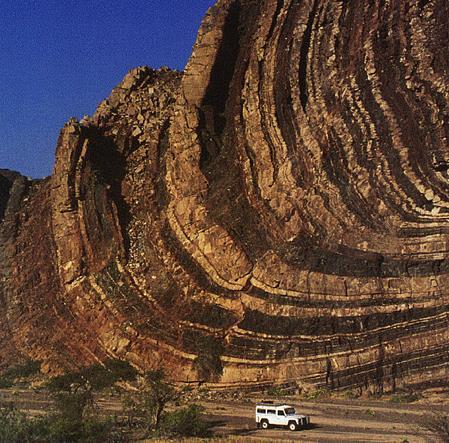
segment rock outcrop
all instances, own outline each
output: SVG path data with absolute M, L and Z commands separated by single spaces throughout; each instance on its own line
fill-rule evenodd
M 354 387 L 382 390 L 405 386 L 423 387 L 447 383 L 449 371 L 449 148 L 448 5 L 446 0 L 404 0 L 353 2 L 322 0 L 219 0 L 205 18 L 185 73 L 144 68 L 133 69 L 91 117 L 67 122 L 59 137 L 53 174 L 49 179 L 34 181 L 0 170 L 0 362 L 4 366 L 23 356 L 43 361 L 43 370 L 51 373 L 116 357 L 143 369 L 164 365 L 174 379 L 182 381 L 207 380 L 233 386 L 295 381 L 342 389 Z

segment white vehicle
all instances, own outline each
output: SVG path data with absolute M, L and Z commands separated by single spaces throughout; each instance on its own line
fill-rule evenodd
M 306 428 L 310 423 L 310 419 L 309 416 L 297 414 L 293 406 L 286 404 L 275 404 L 272 402 L 264 402 L 256 404 L 256 423 L 258 428 L 268 429 L 271 426 L 278 426 L 287 427 L 292 431 L 302 428 Z

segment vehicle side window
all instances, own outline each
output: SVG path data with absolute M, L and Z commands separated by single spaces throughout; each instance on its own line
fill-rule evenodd
M 278 410 L 278 415 L 281 416 L 285 416 L 285 414 L 283 410 Z
M 264 409 L 257 409 L 257 413 L 264 414 L 266 413 L 266 410 Z
M 268 409 L 267 412 L 269 414 L 276 414 L 276 411 L 271 409 Z

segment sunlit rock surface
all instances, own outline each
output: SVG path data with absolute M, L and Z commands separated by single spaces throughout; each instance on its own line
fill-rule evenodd
M 448 51 L 449 7 L 446 0 L 404 0 L 353 2 L 323 0 L 220 0 L 205 17 L 193 54 L 184 73 L 142 67 L 132 70 L 91 118 L 69 121 L 60 133 L 53 176 L 34 182 L 8 171 L 0 170 L 0 363 L 3 367 L 23 357 L 43 360 L 43 369 L 50 374 L 114 357 L 128 361 L 142 369 L 165 366 L 173 379 L 184 381 L 206 380 L 229 385 L 248 385 L 276 382 L 310 383 L 336 389 L 358 387 L 379 390 L 408 386 L 417 388 L 447 383 L 449 371 L 449 186 Z

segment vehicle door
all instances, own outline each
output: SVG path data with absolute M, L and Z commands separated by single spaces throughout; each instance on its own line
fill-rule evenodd
M 287 425 L 287 418 L 285 413 L 283 409 L 279 409 L 277 410 L 276 419 L 276 424 L 281 425 Z
M 257 407 L 256 410 L 256 422 L 259 423 L 266 413 L 266 409 Z
M 278 425 L 277 420 L 276 410 L 274 409 L 267 409 L 267 419 L 268 419 L 270 424 L 274 425 Z

